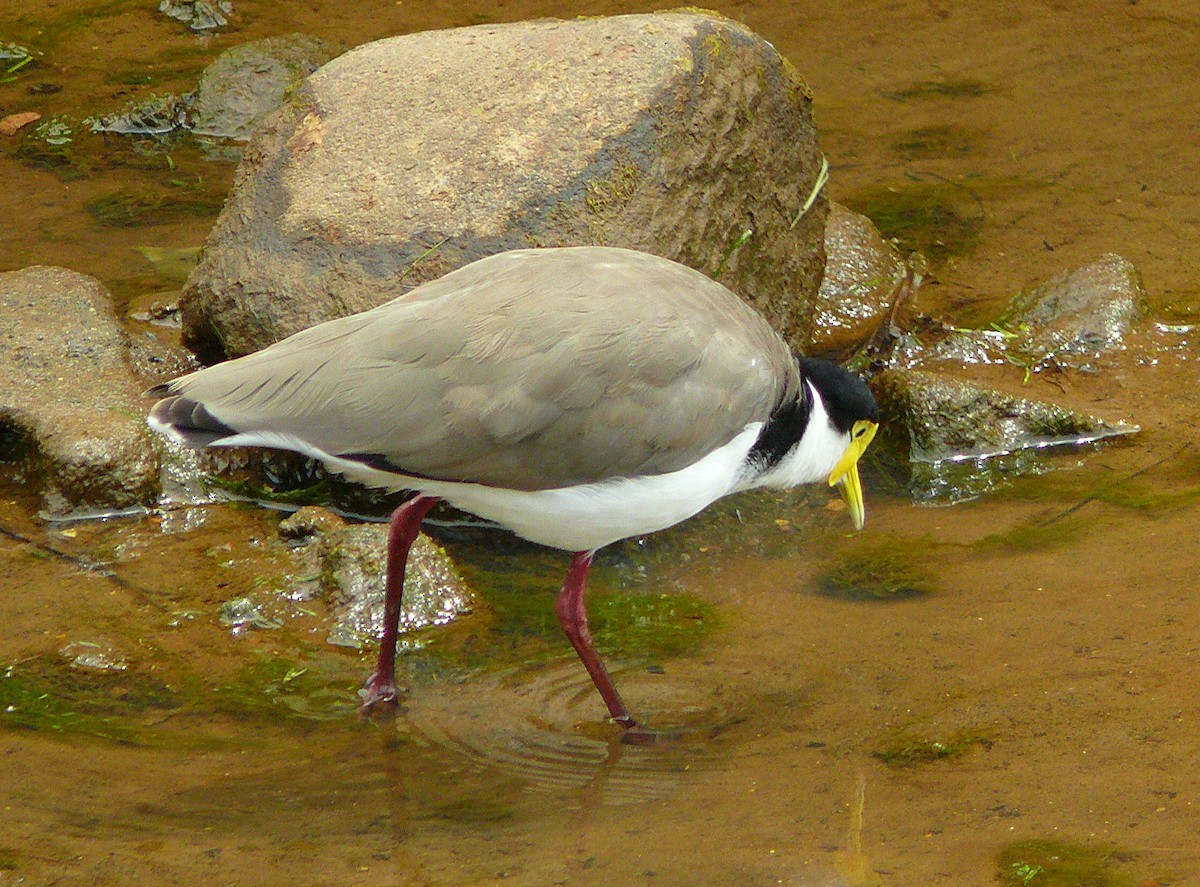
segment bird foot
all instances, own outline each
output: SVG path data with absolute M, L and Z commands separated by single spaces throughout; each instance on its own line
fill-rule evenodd
M 621 743 L 629 745 L 648 746 L 657 744 L 663 739 L 663 735 L 658 732 L 632 722 L 628 725 L 621 725 L 626 727 L 620 738 Z
M 620 721 L 613 721 L 625 728 L 619 738 L 619 742 L 626 745 L 651 746 L 670 744 L 686 740 L 694 731 L 676 728 L 663 730 L 650 728 L 629 719 L 627 724 Z
M 390 678 L 383 678 L 376 672 L 366 682 L 358 694 L 362 700 L 359 712 L 360 719 L 365 721 L 377 710 L 394 714 L 399 704 L 399 692 L 394 680 Z
M 631 716 L 625 716 L 611 718 L 612 723 L 624 728 L 619 740 L 622 744 L 643 746 L 656 745 L 667 736 L 638 723 Z

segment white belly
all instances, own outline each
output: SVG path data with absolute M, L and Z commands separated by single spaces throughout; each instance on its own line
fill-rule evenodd
M 535 491 L 517 491 L 474 484 L 401 477 L 327 455 L 320 456 L 331 469 L 371 485 L 397 489 L 412 489 L 442 498 L 459 509 L 504 526 L 525 539 L 545 546 L 571 551 L 591 551 L 620 539 L 664 529 L 691 517 L 716 500 L 737 490 L 744 475 L 745 457 L 756 441 L 762 423 L 753 423 L 730 442 L 687 467 L 671 473 Z

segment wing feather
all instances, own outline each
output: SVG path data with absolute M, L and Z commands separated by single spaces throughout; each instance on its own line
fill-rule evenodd
M 197 401 L 220 423 L 238 430 L 289 434 L 333 455 L 372 453 L 403 473 L 523 489 L 548 488 L 680 469 L 734 437 L 751 422 L 763 422 L 799 381 L 794 357 L 761 317 L 723 287 L 689 268 L 646 254 L 604 247 L 516 251 L 481 260 L 371 311 L 319 325 L 257 353 L 194 373 L 169 385 L 170 392 Z

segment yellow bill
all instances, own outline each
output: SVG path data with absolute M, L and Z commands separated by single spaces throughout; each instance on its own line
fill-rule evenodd
M 858 470 L 858 462 L 877 432 L 877 423 L 866 420 L 858 420 L 852 428 L 850 443 L 829 476 L 829 486 L 839 485 L 856 529 L 862 530 L 865 520 L 865 510 Z

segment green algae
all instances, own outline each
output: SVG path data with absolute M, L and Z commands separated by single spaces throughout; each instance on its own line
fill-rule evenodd
M 910 160 L 964 156 L 978 151 L 981 140 L 980 132 L 955 124 L 939 124 L 931 126 L 920 127 L 905 131 L 895 138 L 892 143 L 894 150 L 901 156 Z
M 592 213 L 603 218 L 608 218 L 621 209 L 632 199 L 642 179 L 642 171 L 632 159 L 619 156 L 614 160 L 612 170 L 606 178 L 589 180 L 586 184 L 587 194 L 585 200 L 587 206 Z
M 287 655 L 258 651 L 255 657 L 244 663 L 231 678 L 213 685 L 206 695 L 201 688 L 199 694 L 201 702 L 216 711 L 243 719 L 262 718 L 271 720 L 314 721 L 353 718 L 358 704 L 356 693 L 359 676 L 356 669 L 351 679 L 344 662 L 317 654 L 316 650 L 292 650 Z
M 993 91 L 994 88 L 984 81 L 974 78 L 962 77 L 954 78 L 948 77 L 943 79 L 921 81 L 903 89 L 884 93 L 888 98 L 902 102 L 917 98 L 948 98 L 953 99 L 978 97 Z
M 1064 519 L 1049 521 L 1041 520 L 1024 522 L 1008 529 L 985 536 L 972 545 L 977 550 L 1005 549 L 1016 552 L 1032 552 L 1071 545 L 1081 540 L 1094 529 L 1094 521 L 1078 519 Z
M 437 805 L 422 814 L 421 818 L 442 820 L 448 822 L 474 826 L 484 824 L 505 822 L 513 818 L 514 814 L 513 808 L 494 797 L 482 796 L 468 796 L 454 799 Z
M 816 582 L 818 591 L 826 596 L 857 601 L 880 601 L 921 596 L 933 593 L 936 589 L 933 577 L 925 565 L 933 558 L 934 543 L 928 539 L 878 537 L 864 541 L 856 541 L 835 560 L 831 561 L 818 575 Z
M 327 475 L 306 483 L 295 477 L 284 480 L 276 486 L 250 476 L 224 476 L 207 473 L 204 477 L 205 485 L 225 492 L 238 499 L 256 503 L 271 503 L 299 507 L 307 505 L 328 505 L 330 501 L 331 482 Z
M 715 610 L 711 605 L 687 594 L 658 595 L 643 593 L 597 591 L 588 595 L 589 623 L 596 644 L 605 654 L 640 660 L 654 660 L 682 655 L 696 648 L 717 624 Z M 565 640 L 554 610 L 554 585 L 541 587 L 540 593 L 511 589 L 481 588 L 476 585 L 476 589 L 497 617 L 489 632 L 501 638 L 533 641 L 547 653 L 560 654 Z M 521 658 L 533 651 L 518 649 L 526 645 L 508 644 L 509 651 Z M 501 644 L 497 664 L 507 664 L 503 651 L 506 644 Z
M 683 656 L 695 650 L 707 635 L 720 624 L 719 615 L 713 605 L 687 594 L 647 594 L 611 593 L 598 595 L 590 608 L 590 621 L 597 644 L 614 655 L 628 659 L 653 660 Z
M 886 238 L 895 239 L 903 251 L 919 251 L 935 263 L 965 253 L 978 244 L 985 216 L 973 192 L 962 185 L 946 181 L 917 181 L 900 185 L 872 188 L 847 197 L 845 203 L 849 208 L 870 218 Z
M 975 544 L 983 548 L 1005 546 L 1018 550 L 1030 550 L 1068 544 L 1095 530 L 1099 515 L 1092 505 L 1100 504 L 1139 512 L 1151 517 L 1192 507 L 1200 501 L 1200 485 L 1190 481 L 1200 473 L 1200 460 L 1185 447 L 1181 451 L 1123 476 L 1113 477 L 1111 472 L 1053 472 L 1034 478 L 1021 479 L 1000 495 L 1011 500 L 1047 504 L 1047 512 L 1034 519 L 985 537 Z
M 187 216 L 215 217 L 223 203 L 223 198 L 216 194 L 206 194 L 185 185 L 174 191 L 143 190 L 127 187 L 91 198 L 84 205 L 86 210 L 98 224 L 108 227 L 129 228 L 168 223 Z
M 9 666 L 0 675 L 0 725 L 67 736 L 90 736 L 128 744 L 151 744 L 148 731 L 135 721 L 154 711 L 164 714 L 177 709 L 181 705 L 178 693 L 163 681 L 136 668 L 104 672 L 72 668 L 65 660 L 50 655 L 34 657 Z
M 1134 859 L 1134 854 L 1110 844 L 1086 844 L 1054 839 L 1034 838 L 1017 841 L 1005 847 L 998 856 L 998 880 L 1004 884 L 1037 887 L 1127 887 L 1137 882 L 1135 876 L 1126 870 L 1126 865 Z
M 889 766 L 897 769 L 918 766 L 944 760 L 962 757 L 977 747 L 990 748 L 994 741 L 979 729 L 967 728 L 940 735 L 930 735 L 925 733 L 906 731 L 890 737 L 872 754 Z
M 483 551 L 472 557 L 465 549 L 451 545 L 453 558 L 479 602 L 471 627 L 437 633 L 436 642 L 421 652 L 439 659 L 443 668 L 503 668 L 562 655 L 567 643 L 555 613 L 555 601 L 569 562 L 561 553 L 538 550 L 515 541 L 506 547 L 493 533 L 489 538 L 495 545 L 483 561 Z M 720 625 L 720 615 L 712 605 L 686 593 L 659 594 L 647 587 L 613 588 L 620 570 L 604 562 L 592 567 L 587 595 L 590 629 L 601 655 L 646 662 L 681 656 L 696 648 Z
M 134 251 L 139 253 L 152 265 L 159 280 L 164 284 L 182 285 L 196 265 L 201 247 L 167 247 L 146 245 L 134 247 Z
M 55 115 L 24 131 L 15 153 L 17 158 L 23 162 L 40 169 L 51 169 L 72 178 L 83 174 L 78 168 L 75 121 L 64 115 Z

